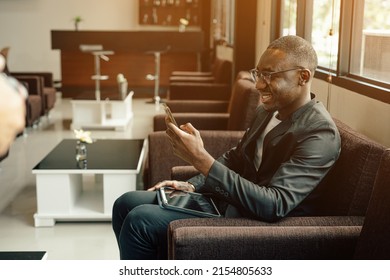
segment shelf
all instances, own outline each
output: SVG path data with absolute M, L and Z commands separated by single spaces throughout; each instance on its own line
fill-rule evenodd
M 187 19 L 189 23 L 188 26 L 200 26 L 201 20 L 201 13 L 200 0 L 139 0 L 139 24 L 144 25 L 171 26 L 179 26 L 179 22 L 181 18 Z

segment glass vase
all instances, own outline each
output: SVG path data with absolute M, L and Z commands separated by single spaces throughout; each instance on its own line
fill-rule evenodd
M 79 141 L 77 141 L 76 146 L 76 160 L 77 162 L 86 161 L 87 159 L 87 144 L 83 142 Z

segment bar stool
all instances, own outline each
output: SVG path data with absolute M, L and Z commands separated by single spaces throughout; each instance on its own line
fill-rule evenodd
M 107 75 L 101 75 L 100 68 L 100 59 L 102 59 L 105 61 L 109 61 L 109 57 L 106 55 L 112 55 L 115 53 L 112 51 L 107 51 L 101 50 L 103 51 L 95 51 L 91 52 L 94 57 L 94 62 L 95 74 L 91 76 L 91 80 L 95 80 L 95 99 L 99 101 L 100 101 L 101 94 L 100 89 L 100 81 L 105 80 L 106 80 L 110 77 Z
M 154 58 L 155 64 L 155 73 L 153 74 L 147 74 L 146 77 L 147 80 L 154 81 L 154 96 L 152 100 L 147 103 L 154 103 L 158 106 L 161 101 L 161 99 L 159 95 L 160 72 L 161 58 L 161 54 L 168 52 L 171 46 L 167 46 L 164 50 L 159 50 L 149 51 L 145 53 L 148 54 L 153 54 L 155 59 Z

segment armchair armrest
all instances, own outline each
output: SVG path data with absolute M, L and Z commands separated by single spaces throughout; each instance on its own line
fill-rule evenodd
M 169 86 L 169 99 L 172 100 L 176 99 L 185 100 L 229 100 L 231 93 L 231 87 L 229 84 L 207 83 L 187 83 L 181 82 L 183 83 L 171 83 Z
M 269 223 L 247 219 L 229 219 L 223 218 L 201 219 L 187 219 L 174 221 L 170 223 L 168 231 L 168 251 L 170 259 L 351 259 L 360 233 L 364 217 L 288 217 L 277 223 Z
M 198 175 L 199 173 L 198 169 L 197 171 L 193 166 L 173 166 L 171 170 L 171 179 L 174 180 L 182 181 L 186 181 L 192 177 Z
M 201 130 L 226 130 L 229 118 L 229 114 L 225 113 L 172 113 L 178 125 L 184 124 L 190 122 L 196 129 Z M 154 116 L 153 121 L 154 131 L 159 131 L 166 130 L 165 117 L 166 115 L 163 114 Z
M 202 113 L 226 113 L 228 110 L 229 102 L 220 100 L 167 100 L 166 103 L 170 108 L 173 113 L 195 113 L 193 112 Z

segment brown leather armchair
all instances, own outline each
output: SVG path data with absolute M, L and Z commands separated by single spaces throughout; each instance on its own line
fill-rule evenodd
M 243 74 L 239 74 L 241 75 L 236 79 L 232 89 L 231 96 L 229 102 L 217 101 L 212 102 L 204 100 L 195 102 L 195 100 L 187 101 L 188 100 L 178 101 L 167 101 L 168 106 L 170 106 L 178 125 L 190 122 L 199 130 L 244 130 L 248 128 L 254 116 L 257 107 L 260 103 L 260 94 L 256 89 L 253 81 Z M 160 131 L 166 129 L 164 114 L 154 116 L 154 131 Z M 187 113 L 174 113 L 179 111 Z M 206 113 L 212 111 L 214 113 Z
M 232 62 L 225 60 L 217 60 L 211 76 L 203 75 L 201 74 L 197 75 L 193 72 L 193 76 L 180 74 L 182 75 L 172 75 L 170 78 L 170 82 L 168 92 L 168 99 L 173 100 L 229 100 L 232 80 Z M 179 72 L 172 72 L 177 74 Z
M 25 77 L 28 76 L 38 76 L 42 78 L 43 82 L 42 90 L 43 92 L 43 98 L 42 102 L 43 110 L 43 114 L 48 115 L 49 111 L 54 107 L 56 100 L 56 90 L 54 86 L 53 78 L 53 74 L 50 72 L 11 72 L 11 75 L 16 77 L 21 76 Z
M 56 90 L 54 86 L 53 75 L 51 72 L 44 72 L 40 71 L 36 72 L 36 71 L 23 72 L 17 71 L 19 72 L 12 71 L 10 72 L 6 63 L 6 67 L 4 72 L 8 75 L 12 76 L 19 80 L 26 80 L 28 76 L 37 77 L 41 77 L 42 81 L 37 84 L 35 82 L 26 81 L 27 84 L 29 84 L 30 90 L 35 92 L 34 95 L 36 95 L 37 91 L 41 91 L 41 115 L 47 115 L 54 106 L 56 99 Z M 10 48 L 5 46 L 0 52 L 7 60 Z M 35 105 L 36 100 L 32 101 Z M 30 84 L 34 83 L 34 85 Z

